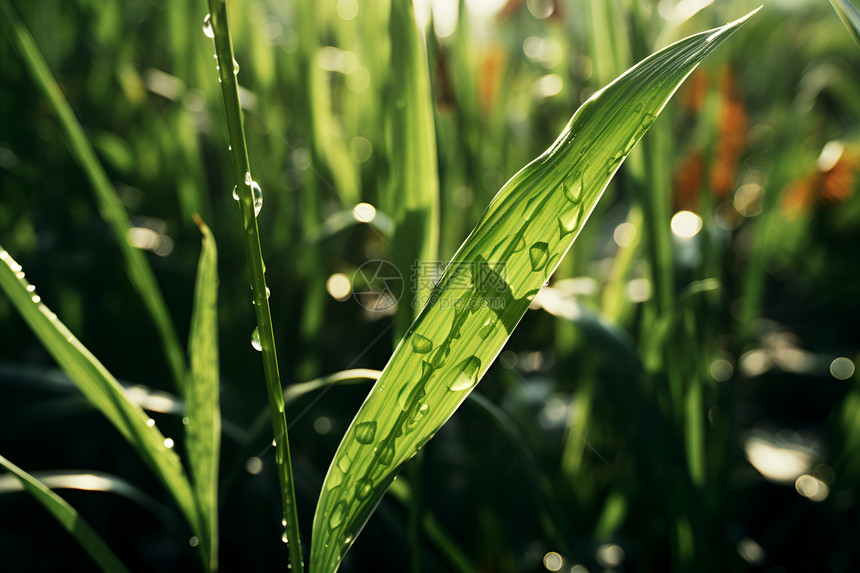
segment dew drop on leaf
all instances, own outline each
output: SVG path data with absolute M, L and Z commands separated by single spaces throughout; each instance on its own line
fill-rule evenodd
M 351 466 L 352 460 L 349 455 L 349 454 L 345 453 L 338 459 L 337 464 L 338 468 L 346 474 Z
M 343 522 L 346 503 L 343 499 L 336 504 L 332 510 L 329 520 L 329 525 L 332 530 L 340 526 Z
M 393 445 L 389 445 L 383 449 L 379 457 L 379 462 L 381 465 L 388 466 L 392 463 L 394 455 L 394 450 Z
M 255 217 L 258 216 L 262 208 L 263 202 L 263 198 L 262 191 L 260 187 L 255 181 L 251 181 L 250 185 L 252 192 L 255 215 Z
M 211 21 L 211 14 L 207 14 L 204 19 L 203 24 L 203 31 L 205 36 L 209 38 L 214 38 L 214 32 Z
M 534 215 L 537 208 L 540 204 L 540 196 L 535 194 L 527 203 L 525 209 L 523 213 L 523 218 L 527 221 L 531 220 Z
M 238 187 L 236 186 L 235 185 L 232 192 L 232 196 L 234 200 L 239 201 Z
M 409 406 L 409 397 L 411 393 L 411 389 L 410 385 L 405 385 L 400 391 L 398 395 L 398 402 L 402 411 L 406 411 Z
M 447 387 L 452 391 L 461 391 L 469 389 L 476 385 L 478 373 L 480 369 L 481 363 L 480 359 L 475 356 L 471 356 L 460 363 L 456 368 L 456 374 Z
M 650 127 L 654 122 L 656 118 L 655 114 L 647 113 L 643 116 L 642 126 L 645 130 L 646 129 Z
M 548 248 L 548 244 L 544 242 L 536 242 L 529 248 L 529 256 L 532 270 L 536 272 L 541 270 L 545 267 L 549 257 Z
M 490 316 L 483 324 L 479 330 L 479 335 L 481 339 L 485 339 L 491 334 L 494 329 L 498 319 L 494 316 Z
M 411 338 L 411 345 L 414 352 L 421 354 L 425 354 L 431 351 L 433 346 L 432 341 L 425 337 L 419 334 L 413 334 Z
M 233 71 L 234 75 L 237 75 L 239 72 L 240 68 L 238 63 L 236 59 L 234 57 L 233 62 Z
M 558 218 L 560 238 L 565 236 L 576 230 L 582 218 L 582 209 L 580 205 L 575 205 L 563 210 L 559 215 Z
M 375 438 L 377 427 L 377 421 L 370 421 L 368 422 L 359 423 L 355 428 L 355 440 L 362 444 L 369 444 L 373 442 Z
M 576 172 L 570 180 L 563 182 L 563 192 L 567 200 L 575 204 L 581 203 L 582 199 L 583 183 L 583 179 L 579 172 Z
M 256 327 L 252 333 L 251 339 L 251 343 L 253 348 L 258 351 L 262 351 L 262 347 L 260 339 L 259 328 L 260 327 Z
M 372 493 L 373 485 L 372 481 L 368 478 L 362 478 L 356 481 L 355 491 L 356 497 L 360 500 L 366 500 L 370 495 Z
M 518 252 L 524 249 L 526 245 L 525 246 L 525 242 L 524 237 L 520 236 L 514 249 L 513 252 Z

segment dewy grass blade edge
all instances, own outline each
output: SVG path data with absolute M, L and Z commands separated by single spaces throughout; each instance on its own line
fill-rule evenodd
M 279 373 L 259 232 L 257 223 L 254 190 L 256 186 L 251 178 L 250 167 L 236 76 L 237 68 L 234 58 L 226 4 L 225 0 L 208 0 L 209 11 L 204 28 L 214 40 L 222 97 L 224 103 L 237 193 L 242 224 L 245 249 L 250 271 L 254 302 L 274 436 L 275 456 L 284 513 L 282 524 L 285 528 L 283 539 L 288 545 L 292 570 L 302 573 L 304 567 L 302 554 L 283 394 Z
M 442 275 L 427 304 L 404 337 L 343 438 L 326 477 L 315 516 L 312 539 L 311 566 L 314 573 L 334 572 L 402 465 L 427 442 L 459 406 L 492 363 L 536 295 L 566 253 L 621 163 L 699 62 L 751 17 L 755 12 L 722 27 L 688 37 L 646 58 L 589 99 L 574 115 L 555 143 L 502 187 Z M 494 296 L 501 304 L 489 304 Z

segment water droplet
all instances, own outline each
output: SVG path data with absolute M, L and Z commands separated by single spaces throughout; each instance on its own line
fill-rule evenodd
M 394 454 L 394 450 L 393 445 L 389 445 L 383 449 L 379 457 L 379 464 L 386 466 L 390 466 L 393 460 Z
M 181 421 L 183 425 L 188 425 L 190 421 L 190 419 L 186 416 L 187 417 L 183 417 Z
M 211 21 L 211 14 L 207 14 L 204 19 L 203 24 L 203 31 L 206 37 L 210 38 L 214 38 L 214 32 Z
M 233 71 L 234 75 L 237 75 L 239 72 L 240 68 L 238 63 L 236 59 L 234 57 L 233 62 Z
M 194 536 L 191 536 L 188 541 L 189 545 L 192 547 L 196 547 L 199 545 L 199 541 L 198 537 Z
M 237 201 L 239 201 L 238 186 L 234 186 L 232 194 L 233 199 Z
M 252 192 L 255 215 L 255 217 L 258 216 L 262 208 L 263 202 L 263 198 L 262 191 L 260 187 L 256 182 L 252 181 L 250 185 Z
M 580 205 L 575 205 L 563 210 L 559 215 L 558 218 L 560 238 L 576 230 L 579 226 L 582 216 L 582 209 Z
M 646 129 L 650 127 L 654 122 L 656 118 L 656 115 L 649 113 L 645 113 L 643 119 L 642 124 L 642 128 Z
M 377 428 L 377 421 L 370 421 L 357 424 L 355 428 L 355 440 L 362 444 L 369 444 L 374 441 Z
M 625 157 L 624 153 L 619 153 L 614 156 L 608 160 L 607 165 L 607 174 L 611 176 L 618 168 Z
M 350 457 L 346 452 L 338 459 L 337 464 L 338 468 L 345 473 L 349 471 L 352 461 Z
M 363 501 L 369 498 L 373 488 L 373 483 L 370 479 L 366 478 L 362 478 L 356 481 L 355 492 L 358 499 Z
M 343 522 L 344 515 L 346 503 L 344 500 L 340 500 L 335 506 L 332 510 L 329 520 L 329 525 L 332 530 L 340 526 Z
M 165 438 L 163 443 L 166 448 L 173 448 L 174 444 L 174 440 L 170 438 Z
M 548 244 L 544 242 L 536 242 L 529 248 L 529 254 L 532 270 L 536 272 L 541 270 L 544 268 L 549 257 Z
M 529 199 L 526 205 L 525 210 L 523 214 L 523 218 L 527 221 L 531 220 L 540 204 L 540 195 L 536 195 Z
M 30 284 L 25 287 L 27 292 L 31 292 L 31 293 L 35 291 L 35 286 L 31 284 Z
M 408 384 L 401 389 L 398 395 L 398 402 L 402 411 L 406 411 L 409 406 L 409 399 L 411 392 L 411 388 Z
M 413 334 L 411 339 L 411 343 L 413 351 L 420 354 L 425 354 L 431 351 L 433 346 L 432 341 L 425 337 L 419 334 Z
M 273 439 L 271 443 L 272 447 L 276 447 L 277 445 L 277 443 L 275 439 Z
M 477 383 L 477 377 L 480 369 L 481 363 L 480 359 L 475 356 L 471 356 L 460 363 L 457 367 L 457 375 L 448 383 L 448 388 L 453 391 L 460 391 L 470 389 Z
M 147 420 L 146 425 L 150 427 L 154 427 L 155 425 L 155 420 L 150 418 L 150 419 Z
M 325 482 L 326 484 L 326 490 L 330 491 L 337 487 L 342 483 L 343 479 L 343 473 L 334 471 L 336 472 L 330 472 L 327 477 Z
M 287 523 L 287 521 L 284 517 L 281 522 L 282 527 L 286 527 Z
M 634 112 L 638 113 L 642 111 L 643 106 L 642 103 L 638 103 L 634 108 Z
M 570 180 L 563 182 L 563 192 L 566 198 L 571 202 L 575 204 L 580 204 L 582 200 L 583 182 L 583 178 L 578 171 Z
M 38 304 L 41 300 L 40 296 L 34 294 L 31 299 L 33 303 L 34 303 Z
M 256 327 L 252 333 L 251 339 L 251 343 L 253 348 L 258 351 L 262 351 L 262 347 L 260 339 L 259 328 L 260 327 Z
M 492 332 L 497 322 L 497 318 L 494 316 L 490 316 L 482 325 L 479 331 L 479 335 L 481 339 L 486 339 Z
M 281 540 L 284 544 L 286 544 L 290 541 L 288 541 L 288 537 L 286 532 L 285 531 L 282 535 Z M 285 526 L 285 521 L 284 524 Z
M 514 248 L 513 252 L 518 252 L 524 249 L 526 245 L 525 241 L 523 236 L 520 236 Z
M 424 403 L 415 413 L 410 420 L 407 421 L 406 428 L 407 432 L 410 432 L 415 429 L 422 418 L 426 415 L 429 410 L 429 404 Z

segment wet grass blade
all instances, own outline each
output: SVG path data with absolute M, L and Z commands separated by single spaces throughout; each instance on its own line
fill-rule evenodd
M 126 274 L 149 312 L 159 333 L 162 346 L 167 357 L 168 365 L 178 387 L 184 382 L 185 363 L 181 347 L 164 300 L 151 267 L 144 253 L 130 244 L 127 239 L 127 232 L 131 227 L 127 213 L 76 116 L 53 76 L 29 31 L 7 0 L 0 0 L 3 27 L 10 42 L 19 54 L 26 69 L 58 118 L 69 151 L 86 175 L 93 190 L 100 215 L 110 228 L 120 249 Z
M 178 456 L 172 448 L 173 442 L 162 434 L 143 410 L 129 399 L 118 382 L 41 300 L 34 287 L 25 280 L 22 267 L 0 245 L 0 286 L 37 338 L 84 395 L 114 426 L 132 446 L 170 492 L 195 534 L 202 539 L 204 535 L 191 487 Z M 204 561 L 208 561 L 208 555 L 204 555 Z
M 21 469 L 6 458 L 0 454 L 0 465 L 17 478 L 25 489 L 54 516 L 88 553 L 104 572 L 126 572 L 129 571 L 99 535 L 79 514 L 72 506 L 43 483 L 30 474 Z
M 860 11 L 847 0 L 829 0 L 837 14 L 856 42 L 860 45 Z
M 252 335 L 252 345 L 261 352 L 275 445 L 275 455 L 283 512 L 283 528 L 282 541 L 288 544 L 290 566 L 295 573 L 303 573 L 304 567 L 299 530 L 295 491 L 283 393 L 280 377 L 269 298 L 257 216 L 263 205 L 262 189 L 252 179 L 237 79 L 238 65 L 234 57 L 226 0 L 208 0 L 210 12 L 206 17 L 205 34 L 213 38 L 216 58 L 220 65 L 216 65 L 228 131 L 236 192 L 243 231 L 243 240 L 249 267 L 254 306 L 258 327 Z
M 545 284 L 583 226 L 618 167 L 655 120 L 675 91 L 696 66 L 745 22 L 752 14 L 720 28 L 688 37 L 646 58 L 592 97 L 577 111 L 555 143 L 543 154 L 519 172 L 497 194 L 436 285 L 428 303 L 405 335 L 344 436 L 327 474 L 314 519 L 310 569 L 316 573 L 334 572 L 402 465 L 418 451 L 450 417 L 493 362 L 540 288 Z
M 200 539 L 202 552 L 208 552 L 210 570 L 217 570 L 218 540 L 218 474 L 221 428 L 219 390 L 219 365 L 217 297 L 218 292 L 217 249 L 212 233 L 202 220 L 195 218 L 203 236 L 201 254 L 199 260 L 189 338 L 189 380 L 185 387 L 185 404 L 187 420 L 185 442 L 193 485 L 199 509 L 202 526 L 207 534 Z

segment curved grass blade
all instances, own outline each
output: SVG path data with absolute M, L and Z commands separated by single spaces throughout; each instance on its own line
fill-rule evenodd
M 100 214 L 113 233 L 120 249 L 126 274 L 151 316 L 160 336 L 160 340 L 175 381 L 178 387 L 184 382 L 185 363 L 181 347 L 164 300 L 151 267 L 144 253 L 130 244 L 126 237 L 131 225 L 124 207 L 68 102 L 50 71 L 31 34 L 7 0 L 0 0 L 3 27 L 10 42 L 19 54 L 27 70 L 59 119 L 69 151 L 89 179 Z
M 752 14 L 723 27 L 691 36 L 648 57 L 592 97 L 577 111 L 555 143 L 542 155 L 518 172 L 498 193 L 442 275 L 428 303 L 405 335 L 344 436 L 327 474 L 314 519 L 310 569 L 316 573 L 334 571 L 402 465 L 424 445 L 455 411 L 491 364 L 536 295 L 570 247 L 614 173 L 686 77 L 710 53 L 743 24 Z
M 857 44 L 860 45 L 860 11 L 847 0 L 829 0 L 832 6 L 843 23 Z
M 198 216 L 194 218 L 203 235 L 189 336 L 189 379 L 185 387 L 185 411 L 187 419 L 185 442 L 190 470 L 202 525 L 206 531 L 206 535 L 200 539 L 202 552 L 208 552 L 210 570 L 217 570 L 218 542 L 218 474 L 221 428 L 219 392 L 219 365 L 217 296 L 218 292 L 217 249 L 212 232 Z
M 110 572 L 126 572 L 129 571 L 99 535 L 78 513 L 70 504 L 33 476 L 21 469 L 6 458 L 0 454 L 0 465 L 17 478 L 25 489 L 51 513 L 88 553 L 103 571 Z
M 168 526 L 175 528 L 175 513 L 128 481 L 115 475 L 98 471 L 74 470 L 59 470 L 30 472 L 31 476 L 52 490 L 63 489 L 115 494 L 135 503 L 148 511 Z M 0 495 L 14 492 L 25 491 L 25 487 L 17 477 L 10 473 L 0 476 Z
M 141 408 L 132 402 L 116 380 L 41 300 L 34 287 L 25 280 L 22 268 L 0 245 L 0 287 L 7 295 L 24 320 L 43 345 L 90 402 L 112 423 L 158 477 L 174 498 L 195 534 L 202 540 L 205 536 L 191 487 L 178 456 L 172 448 L 173 442 L 162 434 Z M 208 555 L 203 555 L 204 562 L 208 562 Z

